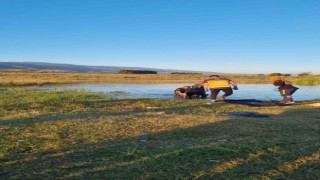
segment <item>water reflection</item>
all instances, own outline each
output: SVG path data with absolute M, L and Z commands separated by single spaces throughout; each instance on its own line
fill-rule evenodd
M 85 89 L 94 92 L 103 92 L 107 93 L 109 97 L 116 98 L 154 98 L 171 99 L 175 97 L 174 93 L 173 93 L 176 88 L 181 87 L 185 85 L 193 85 L 191 84 L 79 84 L 67 86 L 67 88 L 74 89 Z M 239 90 L 235 91 L 233 95 L 228 98 L 231 99 L 246 99 L 269 100 L 280 100 L 282 99 L 279 94 L 279 92 L 274 92 L 272 84 L 239 84 Z M 300 88 L 294 95 L 294 100 L 302 101 L 303 100 L 309 100 L 320 99 L 320 86 L 297 86 Z

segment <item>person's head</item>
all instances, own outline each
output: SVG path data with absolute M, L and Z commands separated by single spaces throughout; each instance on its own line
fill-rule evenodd
M 278 88 L 279 87 L 283 86 L 284 84 L 284 83 L 281 77 L 277 76 L 271 76 L 269 79 L 271 80 L 273 85 Z
M 279 87 L 283 87 L 281 86 L 285 85 L 283 81 L 281 80 L 277 80 L 273 82 L 273 85 L 278 88 Z
M 210 78 L 215 80 L 220 79 L 220 76 L 218 75 L 211 75 Z
M 268 78 L 273 82 L 277 81 L 281 81 L 283 79 L 279 76 L 272 76 Z

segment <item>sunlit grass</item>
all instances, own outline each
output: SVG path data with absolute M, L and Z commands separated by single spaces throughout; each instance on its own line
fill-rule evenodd
M 208 105 L 206 100 L 121 99 L 121 100 L 107 98 L 103 96 L 85 91 L 41 91 L 26 87 L 0 87 L 0 177 L 4 179 L 11 178 L 15 179 L 38 178 L 43 179 L 60 178 L 151 179 L 195 179 L 199 178 L 208 179 L 271 179 L 278 178 L 319 179 L 320 119 L 319 107 L 308 106 L 311 102 L 299 102 L 294 106 L 253 107 L 223 103 Z M 269 114 L 270 118 L 257 118 L 228 116 L 223 113 L 241 111 Z

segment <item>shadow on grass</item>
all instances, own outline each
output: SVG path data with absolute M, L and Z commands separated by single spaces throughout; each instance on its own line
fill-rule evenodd
M 114 112 L 107 112 L 95 111 L 77 112 L 65 113 L 57 114 L 53 114 L 41 115 L 32 117 L 24 118 L 17 118 L 8 120 L 0 121 L 0 126 L 31 126 L 36 123 L 46 122 L 51 121 L 62 121 L 69 120 L 67 121 L 78 120 L 85 120 L 89 118 L 97 118 L 101 117 L 114 116 L 127 115 L 131 113 L 138 112 L 137 110 L 128 110 L 130 111 Z
M 85 101 L 73 102 L 73 104 L 78 104 L 82 105 L 86 108 L 89 108 L 82 111 L 78 110 L 74 112 L 54 112 L 46 114 L 38 115 L 32 116 L 34 117 L 15 118 L 0 121 L 0 126 L 31 126 L 36 123 L 52 121 L 62 121 L 69 120 L 67 121 L 78 120 L 89 120 L 93 118 L 106 117 L 110 116 L 111 117 L 115 116 L 130 115 L 134 113 L 153 113 L 155 114 L 160 111 L 161 112 L 181 114 L 193 112 L 197 112 L 201 106 L 197 105 L 186 105 L 182 104 L 180 100 L 173 100 L 167 104 L 171 106 L 160 107 L 165 105 L 163 105 L 163 101 L 159 99 L 159 101 L 147 99 L 126 99 L 122 100 L 105 100 Z M 209 106 L 205 107 L 212 112 L 212 108 Z M 222 106 L 224 104 L 217 104 L 216 107 Z M 177 105 L 173 107 L 172 105 Z
M 65 178 L 96 178 L 119 179 L 170 179 L 185 178 L 196 179 L 200 178 L 211 179 L 277 178 L 320 179 L 320 140 L 319 109 L 311 109 L 307 111 L 299 110 L 290 110 L 278 115 L 273 115 L 267 119 L 236 117 L 230 116 L 227 120 L 214 123 L 204 124 L 184 129 L 177 129 L 170 131 L 142 135 L 148 139 L 141 142 L 141 136 L 131 137 L 98 143 L 71 145 L 67 148 L 36 153 L 29 152 L 18 154 L 14 154 L 4 157 L 0 160 L 0 178 L 54 178 L 58 177 Z

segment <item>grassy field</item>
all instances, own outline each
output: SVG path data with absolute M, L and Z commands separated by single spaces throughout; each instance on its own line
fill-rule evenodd
M 24 72 L 0 72 L 0 85 L 29 85 L 46 84 L 69 83 L 202 83 L 204 79 L 208 79 L 210 74 L 150 74 L 146 75 L 128 74 L 88 73 L 66 73 Z M 269 76 L 261 75 L 223 75 L 223 76 L 231 79 L 239 84 L 253 84 L 270 83 Z M 314 76 L 289 77 L 285 77 L 285 79 L 289 80 L 298 85 L 320 85 L 320 76 Z
M 38 91 L 29 87 L 0 87 L 0 179 L 52 179 L 56 178 L 73 179 L 77 178 L 94 179 L 242 179 L 320 179 L 320 108 L 308 105 L 315 102 L 299 102 L 293 106 L 253 107 L 224 103 L 217 103 L 213 105 L 207 105 L 208 100 L 170 100 L 148 99 L 126 99 L 120 100 L 110 99 L 102 94 L 94 94 L 83 91 L 64 91 L 54 92 Z M 224 115 L 225 112 L 246 111 L 268 114 L 269 118 L 240 117 Z

